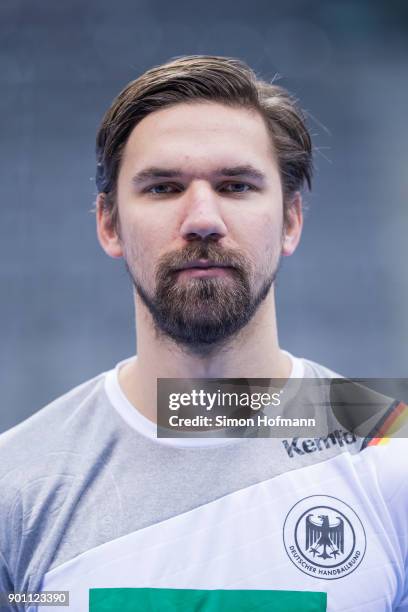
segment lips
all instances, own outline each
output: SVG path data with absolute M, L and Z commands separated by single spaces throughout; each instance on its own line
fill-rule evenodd
M 176 271 L 179 271 L 191 269 L 200 269 L 221 268 L 226 268 L 231 266 L 227 266 L 208 260 L 197 260 L 187 264 L 181 268 L 180 268 Z

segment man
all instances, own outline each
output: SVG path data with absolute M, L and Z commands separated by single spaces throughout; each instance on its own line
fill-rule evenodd
M 181 58 L 148 71 L 121 92 L 104 117 L 97 139 L 97 230 L 100 243 L 110 257 L 123 257 L 135 288 L 137 355 L 118 364 L 115 369 L 84 383 L 1 437 L 0 456 L 2 492 L 0 537 L 1 591 L 69 591 L 70 610 L 98 612 L 105 610 L 354 610 L 371 612 L 408 609 L 405 564 L 407 556 L 407 488 L 405 443 L 397 438 L 382 446 L 339 428 L 315 439 L 156 437 L 157 380 L 162 379 L 326 379 L 335 375 L 321 365 L 294 357 L 280 348 L 275 313 L 274 282 L 281 257 L 294 253 L 302 232 L 302 188 L 312 182 L 312 144 L 302 115 L 286 91 L 262 81 L 244 64 L 231 58 L 196 56 Z M 386 410 L 387 423 L 401 413 L 402 404 L 394 403 Z

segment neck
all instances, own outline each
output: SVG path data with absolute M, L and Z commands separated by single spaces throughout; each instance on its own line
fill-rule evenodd
M 146 417 L 153 421 L 156 421 L 157 389 L 157 378 L 280 378 L 285 379 L 290 376 L 291 366 L 290 358 L 279 348 L 276 320 L 274 293 L 272 288 L 252 319 L 243 329 L 220 348 L 204 356 L 198 356 L 190 353 L 183 347 L 157 333 L 151 316 L 137 295 L 135 299 L 136 312 L 137 358 L 121 368 L 119 375 L 119 383 L 130 402 Z

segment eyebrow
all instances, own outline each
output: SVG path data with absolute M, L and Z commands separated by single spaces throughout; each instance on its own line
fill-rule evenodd
M 235 166 L 220 168 L 208 174 L 218 177 L 237 177 L 237 176 L 250 178 L 262 182 L 266 181 L 266 175 L 262 172 L 249 164 Z M 138 185 L 149 180 L 157 178 L 180 178 L 188 174 L 176 168 L 171 168 L 149 167 L 140 171 L 132 178 L 132 182 L 134 185 Z

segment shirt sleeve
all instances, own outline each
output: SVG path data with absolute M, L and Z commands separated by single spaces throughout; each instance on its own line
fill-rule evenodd
M 408 568 L 406 565 L 405 570 L 405 583 L 404 592 L 402 597 L 397 605 L 396 609 L 395 607 L 395 612 L 408 612 Z
M 11 604 L 7 604 L 7 593 L 13 593 L 15 589 L 12 581 L 10 575 L 9 569 L 5 558 L 0 550 L 0 610 L 5 611 L 14 612 L 18 612 L 19 608 L 15 605 Z
M 398 469 L 398 463 L 406 464 L 408 452 L 408 439 L 394 439 L 394 449 L 397 468 L 394 472 L 397 472 L 402 481 L 388 501 L 389 508 L 393 515 L 394 521 L 394 526 L 399 544 L 403 570 L 403 574 L 400 581 L 401 587 L 397 598 L 395 602 L 395 612 L 408 612 L 408 480 L 406 477 L 407 471 L 405 465 L 403 469 Z M 387 479 L 392 481 L 392 478 Z

